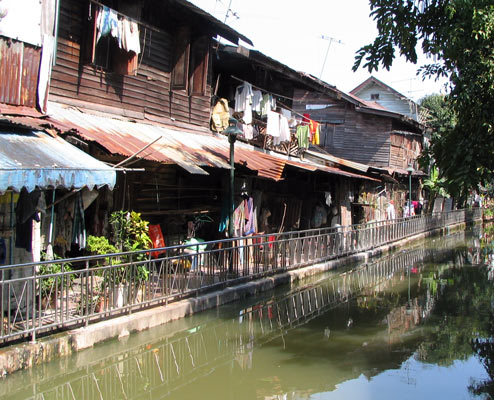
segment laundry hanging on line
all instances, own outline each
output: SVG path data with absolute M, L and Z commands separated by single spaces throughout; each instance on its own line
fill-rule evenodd
M 96 22 L 97 34 L 96 42 L 98 42 L 101 38 L 109 35 L 114 38 L 115 38 L 120 48 L 121 48 L 128 52 L 132 51 L 136 54 L 140 54 L 140 36 L 139 27 L 136 22 L 119 15 L 116 11 L 106 6 L 101 6 L 97 12 Z

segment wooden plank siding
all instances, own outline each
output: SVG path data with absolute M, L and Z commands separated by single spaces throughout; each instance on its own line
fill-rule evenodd
M 390 162 L 390 137 L 389 133 L 392 129 L 392 122 L 390 118 L 375 115 L 365 114 L 356 111 L 353 105 L 342 100 L 332 99 L 322 94 L 299 89 L 296 89 L 294 95 L 294 110 L 301 114 L 309 112 L 311 119 L 323 122 L 323 134 L 321 140 L 321 145 L 327 151 L 334 156 L 365 164 L 381 167 L 388 166 Z M 327 108 L 316 110 L 307 110 L 306 106 L 312 104 L 322 105 L 327 104 Z
M 81 52 L 85 20 L 86 20 L 84 3 L 76 0 L 62 0 L 61 5 L 57 54 L 56 64 L 53 69 L 50 91 L 50 100 L 68 104 L 83 104 L 86 108 L 129 116 L 172 124 L 176 122 L 195 125 L 204 128 L 209 127 L 210 111 L 210 93 L 209 78 L 205 96 L 190 96 L 184 91 L 170 91 L 171 61 L 173 46 L 173 36 L 166 32 L 141 28 L 141 52 L 138 56 L 138 67 L 136 75 L 121 75 L 103 70 L 92 65 L 81 65 Z
M 422 148 L 421 141 L 418 137 L 414 136 L 406 136 L 399 134 L 391 134 L 390 164 L 390 166 L 395 168 L 406 169 L 410 163 L 414 164 L 414 162 L 420 154 Z
M 388 110 L 405 115 L 413 119 L 417 119 L 416 109 L 412 101 L 406 98 L 401 98 L 396 94 L 374 83 L 372 83 L 358 91 L 355 95 L 364 100 L 369 101 L 374 101 Z M 372 99 L 372 95 L 378 95 L 379 99 Z

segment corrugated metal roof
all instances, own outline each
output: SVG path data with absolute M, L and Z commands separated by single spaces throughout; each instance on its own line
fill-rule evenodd
M 333 156 L 329 154 L 326 154 L 309 150 L 305 153 L 314 157 L 329 161 L 333 163 L 342 165 L 362 172 L 367 172 L 370 166 L 352 161 Z
M 170 164 L 176 164 L 193 174 L 208 174 L 202 167 L 211 167 L 229 169 L 229 142 L 225 136 L 217 136 L 173 129 L 159 125 L 153 125 L 91 114 L 72 107 L 63 106 L 55 103 L 50 103 L 48 113 L 50 122 L 63 131 L 75 131 L 86 140 L 97 142 L 111 153 L 129 157 L 159 138 L 158 140 L 137 156 L 140 158 Z M 264 152 L 237 140 L 234 153 L 235 163 L 257 172 L 258 176 L 272 179 L 277 181 L 282 179 L 282 175 L 286 164 L 312 171 L 319 170 L 330 173 L 354 178 L 376 180 L 367 176 L 344 171 L 335 167 L 329 167 L 308 161 L 300 161 L 290 160 L 285 156 Z M 337 164 L 344 165 L 363 172 L 367 172 L 368 166 L 327 155 L 322 153 L 322 158 Z M 308 152 L 320 156 L 320 153 Z
M 229 169 L 229 142 L 225 136 L 216 136 L 173 129 L 167 127 L 111 118 L 91 114 L 72 107 L 67 107 L 54 103 L 49 103 L 48 113 L 50 122 L 55 126 L 63 131 L 75 131 L 86 140 L 97 142 L 111 153 L 129 157 L 155 140 L 161 138 L 137 156 L 141 158 L 162 163 L 177 164 L 192 174 L 208 174 L 202 167 L 212 167 Z M 259 176 L 277 180 L 281 179 L 285 163 L 283 159 L 256 150 L 238 141 L 235 145 L 235 163 L 241 164 L 252 170 L 257 171 Z
M 340 175 L 352 178 L 369 180 L 377 182 L 380 182 L 380 180 L 375 178 L 370 177 L 365 175 L 353 173 L 341 170 L 337 168 L 333 167 L 325 166 L 320 166 L 319 170 L 334 174 Z
M 289 159 L 285 164 L 311 171 L 319 170 L 325 172 L 332 174 L 344 176 L 352 178 L 369 180 L 374 181 L 380 182 L 379 180 L 365 175 L 344 171 L 338 168 L 315 164 L 311 163 L 294 161 Z
M 116 173 L 114 169 L 99 161 L 60 138 L 54 138 L 43 132 L 33 131 L 26 133 L 16 133 L 0 131 L 0 192 L 10 189 L 20 191 L 24 186 L 30 192 L 37 186 L 41 188 L 50 187 L 81 188 L 86 186 L 91 189 L 95 186 L 108 185 L 112 190 L 116 180 Z

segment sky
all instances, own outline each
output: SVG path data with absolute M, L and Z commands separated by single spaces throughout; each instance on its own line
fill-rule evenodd
M 368 0 L 306 0 L 302 1 L 288 0 L 188 0 L 223 22 L 228 11 L 226 24 L 253 41 L 254 49 L 298 71 L 309 73 L 347 93 L 371 76 L 369 72 L 361 67 L 356 73 L 352 71 L 355 55 L 358 49 L 367 44 L 371 43 L 377 34 L 375 23 L 369 15 L 370 11 Z M 396 58 L 389 72 L 383 69 L 371 74 L 404 95 L 416 101 L 428 94 L 445 93 L 444 80 L 436 82 L 433 78 L 424 81 L 416 73 L 418 67 L 432 61 L 420 54 L 418 64 L 406 63 L 404 59 Z

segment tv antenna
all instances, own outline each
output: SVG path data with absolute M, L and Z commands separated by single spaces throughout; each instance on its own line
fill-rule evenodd
M 321 35 L 320 38 L 328 41 L 328 45 L 325 56 L 321 71 L 319 79 L 322 79 L 322 75 L 324 71 L 325 66 L 329 52 L 332 42 L 334 42 L 338 44 L 344 44 L 341 40 L 335 39 L 337 38 L 327 36 L 325 35 Z
M 232 1 L 234 0 L 230 0 L 229 3 L 225 16 L 224 21 L 225 24 L 227 20 L 230 15 L 234 16 L 237 20 L 238 19 L 240 18 L 236 12 L 231 9 Z

